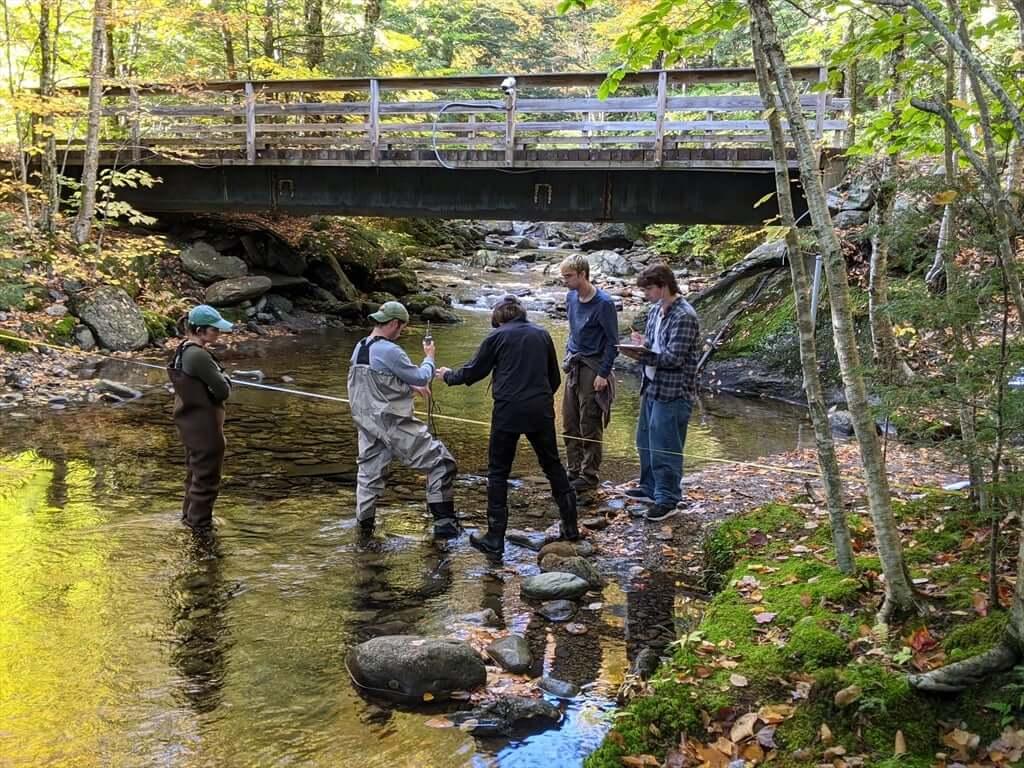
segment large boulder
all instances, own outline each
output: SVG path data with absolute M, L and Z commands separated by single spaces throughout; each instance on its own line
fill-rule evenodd
M 245 251 L 248 263 L 254 267 L 284 275 L 296 277 L 303 275 L 307 268 L 307 258 L 302 252 L 272 237 L 261 237 L 254 233 L 242 234 L 240 239 Z
M 844 185 L 827 190 L 827 205 L 832 211 L 853 210 L 869 211 L 873 206 L 875 201 L 874 192 L 870 184 L 862 184 Z
M 403 297 L 418 291 L 418 278 L 413 270 L 403 269 L 385 269 L 377 272 L 375 276 L 374 284 L 377 290 L 384 291 L 399 297 Z
M 308 278 L 331 293 L 334 297 L 343 302 L 349 302 L 358 299 L 359 292 L 334 255 L 330 253 L 322 253 L 310 258 L 306 274 Z
M 527 673 L 531 668 L 533 661 L 529 646 L 526 640 L 518 635 L 509 635 L 492 642 L 486 649 L 487 655 L 495 661 L 504 669 L 517 674 Z
M 526 578 L 522 583 L 521 591 L 524 598 L 544 601 L 562 599 L 570 600 L 579 598 L 589 590 L 590 586 L 587 581 L 573 574 L 561 572 L 547 572 Z
M 446 324 L 455 324 L 460 322 L 459 316 L 453 311 L 443 306 L 432 305 L 427 307 L 420 313 L 423 320 L 428 320 L 435 323 Z
M 351 649 L 347 657 L 347 666 L 357 684 L 371 692 L 421 701 L 434 699 L 443 700 L 453 692 L 472 690 L 486 684 L 486 669 L 482 660 L 471 646 L 461 641 L 425 638 L 408 635 L 393 635 L 374 638 Z
M 587 254 L 587 258 L 593 273 L 609 276 L 626 276 L 633 273 L 633 268 L 623 255 L 611 250 L 599 250 Z
M 485 267 L 504 268 L 509 266 L 517 259 L 504 252 L 485 249 L 478 249 L 470 259 L 469 265 L 475 267 Z
M 615 248 L 626 248 L 631 247 L 635 239 L 625 224 L 619 223 L 613 223 L 600 226 L 581 237 L 579 244 L 580 248 L 586 251 L 594 251 Z
M 182 267 L 188 274 L 201 283 L 208 284 L 227 279 L 241 277 L 247 275 L 248 267 L 244 261 L 234 256 L 221 254 L 211 245 L 204 241 L 197 241 L 182 250 L 180 256 Z
M 262 276 L 250 276 L 223 280 L 213 284 L 206 289 L 205 296 L 206 303 L 216 307 L 221 307 L 237 305 L 244 301 L 258 299 L 272 288 L 272 279 Z
M 835 227 L 839 229 L 847 229 L 861 226 L 867 223 L 869 219 L 869 211 L 858 209 L 843 209 L 834 215 L 832 220 Z
M 124 351 L 140 349 L 148 344 L 149 334 L 142 312 L 127 293 L 123 289 L 112 286 L 101 286 L 96 289 L 78 294 L 74 298 L 74 308 L 77 315 L 92 331 L 99 345 L 109 350 Z

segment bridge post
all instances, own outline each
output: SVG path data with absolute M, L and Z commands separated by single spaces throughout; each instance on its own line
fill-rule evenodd
M 369 104 L 369 120 L 368 131 L 370 146 L 371 161 L 372 165 L 379 165 L 380 160 L 379 147 L 379 82 L 376 78 L 370 79 Z
M 513 166 L 515 157 L 516 104 L 517 100 L 516 90 L 512 90 L 506 97 L 506 125 L 505 148 L 505 162 L 506 166 Z
M 657 90 L 656 123 L 654 151 L 655 155 L 655 162 L 659 167 L 663 165 L 664 159 L 664 124 L 667 96 L 667 72 L 663 69 L 659 72 Z
M 245 95 L 246 144 L 246 156 L 247 164 L 254 165 L 256 160 L 256 152 L 255 139 L 256 133 L 255 110 L 255 93 L 253 83 L 248 81 L 244 83 Z

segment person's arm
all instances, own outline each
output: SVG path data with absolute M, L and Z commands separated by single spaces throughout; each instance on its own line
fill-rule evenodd
M 639 360 L 641 364 L 663 369 L 675 369 L 682 368 L 689 358 L 693 356 L 699 337 L 699 324 L 697 318 L 688 312 L 683 312 L 680 319 L 667 335 L 665 349 L 657 353 L 648 350 L 640 356 Z M 666 322 L 667 318 L 663 318 L 662 322 Z
M 496 347 L 495 338 L 496 334 L 492 332 L 483 341 L 475 356 L 467 363 L 460 368 L 448 371 L 444 375 L 444 382 L 451 387 L 462 384 L 469 386 L 483 379 L 491 373 L 496 361 Z
M 557 359 L 557 355 L 553 341 L 549 335 L 547 335 L 548 357 L 548 377 L 552 393 L 556 393 L 561 383 L 561 378 L 560 367 Z
M 618 321 L 614 301 L 602 302 L 599 318 L 600 324 L 605 336 L 605 344 L 601 362 L 599 368 L 598 375 L 606 379 L 610 376 L 615 358 L 618 352 L 617 346 L 618 342 Z
M 428 385 L 433 379 L 435 367 L 434 361 L 427 357 L 419 367 L 415 366 L 405 352 L 398 345 L 391 343 L 382 347 L 378 344 L 378 353 L 380 362 L 394 375 L 403 382 L 414 387 L 422 387 Z
M 199 379 L 207 386 L 213 400 L 219 403 L 227 400 L 231 392 L 230 380 L 221 370 L 214 358 L 205 350 L 200 347 L 190 345 L 183 354 L 182 361 L 182 371 Z

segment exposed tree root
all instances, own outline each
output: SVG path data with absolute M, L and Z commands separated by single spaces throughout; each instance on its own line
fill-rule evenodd
M 970 658 L 926 673 L 908 675 L 908 683 L 913 688 L 924 691 L 944 693 L 959 692 L 978 684 L 987 677 L 1004 672 L 1012 668 L 1020 658 L 1019 649 L 1013 646 L 1009 641 L 1005 639 L 987 652 Z

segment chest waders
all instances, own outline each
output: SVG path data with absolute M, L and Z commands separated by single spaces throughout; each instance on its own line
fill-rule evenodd
M 184 372 L 182 365 L 183 352 L 190 346 L 201 346 L 186 340 L 177 349 L 167 371 L 175 393 L 173 418 L 185 447 L 186 466 L 185 491 L 182 509 L 182 521 L 191 528 L 202 529 L 212 527 L 213 505 L 219 493 L 222 469 L 226 446 L 223 428 L 225 416 L 224 403 L 215 401 L 203 381 Z
M 356 514 L 361 531 L 365 534 L 372 532 L 375 520 L 377 500 L 385 489 L 385 472 L 393 459 L 412 469 L 427 473 L 426 493 L 427 506 L 434 520 L 434 536 L 441 538 L 452 538 L 460 535 L 454 507 L 454 482 L 457 469 L 455 460 L 445 446 L 431 435 L 426 424 L 415 417 L 413 392 L 410 386 L 389 372 L 375 371 L 370 366 L 370 348 L 384 337 L 366 337 L 358 343 L 355 358 L 349 369 L 347 384 L 352 417 L 357 428 L 358 440 Z

